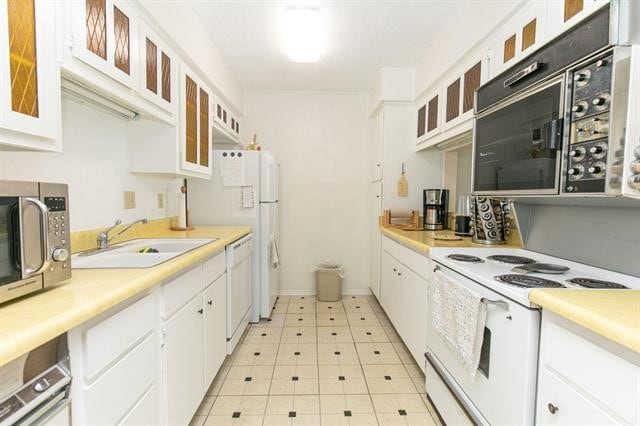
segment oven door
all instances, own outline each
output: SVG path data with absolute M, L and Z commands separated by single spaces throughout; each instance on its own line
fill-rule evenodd
M 436 374 L 427 374 L 427 394 L 433 389 L 441 393 L 446 388 L 473 423 L 501 425 L 511 424 L 532 425 L 534 417 L 540 317 L 539 311 L 522 306 L 442 265 L 436 266 L 449 278 L 471 289 L 482 297 L 499 303 L 489 303 L 479 367 L 474 380 L 442 338 L 429 319 L 427 326 L 428 366 Z M 432 310 L 431 301 L 428 306 L 429 318 Z
M 504 102 L 478 116 L 475 121 L 474 134 L 473 188 L 475 194 L 557 194 L 559 186 L 559 173 L 562 144 L 562 120 L 564 108 L 564 76 L 562 76 L 526 92 L 513 99 Z
M 20 296 L 41 288 L 43 284 L 42 273 L 48 266 L 50 261 L 48 247 L 48 209 L 38 198 L 38 183 L 8 183 L 0 183 L 0 303 Z

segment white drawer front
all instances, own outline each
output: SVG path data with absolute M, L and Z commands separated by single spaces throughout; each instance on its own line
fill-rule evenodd
M 203 265 L 204 285 L 206 286 L 212 283 L 220 277 L 226 270 L 225 252 L 224 251 L 212 258 L 206 261 Z
M 202 265 L 198 266 L 183 274 L 175 278 L 171 281 L 163 285 L 164 313 L 163 318 L 169 318 L 195 296 L 202 291 L 203 287 Z
M 580 336 L 552 321 L 545 320 L 542 335 L 542 350 L 541 359 L 544 367 L 548 367 L 562 375 L 565 379 L 590 396 L 632 424 L 640 424 L 640 370 L 637 366 Z
M 154 385 L 149 390 L 135 406 L 120 424 L 121 425 L 155 425 L 160 424 L 160 418 L 161 410 L 158 409 L 159 405 L 159 393 L 158 386 Z
M 430 279 L 430 263 L 428 254 L 421 254 L 395 241 L 388 237 L 383 235 L 382 242 L 382 249 L 386 251 L 406 266 L 414 271 L 424 279 Z
M 85 411 L 87 424 L 115 424 L 123 419 L 150 388 L 155 385 L 157 372 L 159 371 L 157 362 L 159 345 L 155 333 L 147 338 L 102 376 L 93 384 L 87 387 L 85 394 Z
M 150 294 L 83 332 L 83 342 L 85 357 L 85 377 L 89 382 L 101 371 L 116 360 L 137 342 L 154 329 L 156 322 L 156 313 L 153 294 Z
M 540 383 L 540 390 L 537 413 L 537 425 L 609 425 L 620 424 L 601 410 L 598 406 L 564 382 L 553 373 L 545 369 L 541 372 Z

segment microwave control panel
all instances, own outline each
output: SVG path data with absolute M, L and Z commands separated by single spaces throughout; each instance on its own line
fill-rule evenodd
M 573 80 L 571 98 L 569 146 L 566 154 L 565 185 L 563 189 L 565 193 L 601 193 L 605 191 L 607 175 L 607 161 L 609 153 L 609 128 L 613 54 L 608 54 L 570 73 Z
M 66 185 L 47 183 L 40 183 L 40 197 L 42 202 L 47 206 L 48 212 L 48 227 L 47 227 L 49 246 L 49 256 L 51 261 L 48 268 L 43 275 L 45 287 L 67 279 L 71 277 L 71 268 L 69 215 L 68 190 Z

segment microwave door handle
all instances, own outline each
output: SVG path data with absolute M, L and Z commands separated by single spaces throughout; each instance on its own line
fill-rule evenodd
M 51 262 L 48 231 L 49 213 L 48 207 L 37 198 L 27 197 L 24 200 L 24 204 L 30 204 L 37 208 L 40 214 L 40 235 L 42 258 L 43 259 L 41 265 L 37 268 L 30 268 L 25 265 L 26 257 L 24 240 L 22 246 L 22 261 L 25 266 L 23 269 L 24 279 L 44 272 L 49 266 Z M 24 221 L 22 221 L 23 225 L 24 227 Z

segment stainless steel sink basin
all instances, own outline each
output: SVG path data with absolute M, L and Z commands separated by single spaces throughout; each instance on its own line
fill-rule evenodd
M 115 245 L 105 249 L 80 253 L 72 256 L 72 268 L 77 269 L 106 268 L 146 268 L 155 266 L 201 246 L 215 241 L 218 239 L 139 239 Z M 141 253 L 140 249 L 151 248 L 158 251 L 153 253 Z

